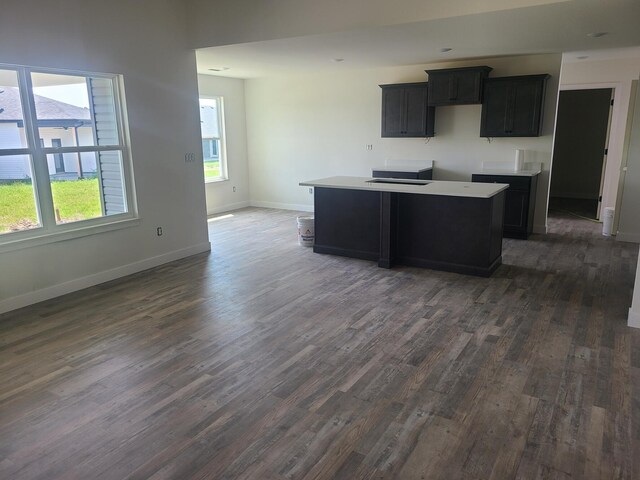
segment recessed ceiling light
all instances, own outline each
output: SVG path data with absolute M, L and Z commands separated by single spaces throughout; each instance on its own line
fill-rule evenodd
M 451 51 L 452 49 L 453 48 L 446 47 L 439 49 L 440 53 L 446 53 Z
M 230 67 L 216 67 L 214 68 L 210 68 L 207 70 L 217 72 L 225 71 L 230 69 Z
M 604 36 L 608 34 L 608 32 L 591 32 L 593 33 L 588 33 L 587 36 L 593 38 L 599 38 Z
M 589 58 L 587 55 L 582 55 L 580 56 L 575 57 L 578 59 L 582 59 L 581 60 Z
M 336 63 L 339 63 L 344 61 L 344 58 L 333 58 L 332 61 Z

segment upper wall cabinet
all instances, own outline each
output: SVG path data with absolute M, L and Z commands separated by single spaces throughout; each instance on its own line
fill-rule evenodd
M 483 83 L 492 69 L 493 68 L 486 66 L 431 70 L 426 70 L 429 76 L 429 105 L 436 106 L 471 104 L 477 104 L 482 103 Z
M 381 137 L 434 137 L 434 128 L 435 108 L 427 106 L 428 82 L 402 84 L 380 85 L 382 92 L 382 106 Z
M 537 75 L 491 78 L 485 80 L 480 133 L 480 137 L 534 137 L 540 135 L 542 121 L 546 82 L 549 77 L 548 73 Z

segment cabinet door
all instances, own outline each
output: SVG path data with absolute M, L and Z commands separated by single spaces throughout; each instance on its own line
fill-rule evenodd
M 510 93 L 509 85 L 505 82 L 492 82 L 488 79 L 485 83 L 484 96 L 484 102 L 482 106 L 481 128 L 480 135 L 484 137 L 503 136 L 506 129 L 505 127 L 509 95 Z
M 541 124 L 543 83 L 535 80 L 525 81 L 514 83 L 511 95 L 511 101 L 513 102 L 510 109 L 509 133 L 518 136 L 538 136 L 540 131 Z
M 384 87 L 382 90 L 382 137 L 404 136 L 404 129 L 406 117 L 406 113 L 404 107 L 404 88 L 398 87 Z
M 468 67 L 449 69 L 429 70 L 425 71 L 429 74 L 429 105 L 451 105 L 474 104 L 482 103 L 482 86 L 484 80 L 492 69 L 486 66 L 479 66 L 477 67 Z
M 491 78 L 485 81 L 481 123 L 480 136 L 487 137 L 519 137 L 540 136 L 545 86 L 548 74 L 514 77 Z
M 382 104 L 381 137 L 429 137 L 434 135 L 435 108 L 427 106 L 428 85 L 426 81 L 418 83 L 404 84 L 381 85 L 382 91 Z
M 405 91 L 406 118 L 405 133 L 407 136 L 418 137 L 423 137 L 427 135 L 427 89 L 423 87 L 407 87 Z
M 476 104 L 481 102 L 481 87 L 483 79 L 480 72 L 460 72 L 452 74 L 452 89 L 455 93 L 456 104 Z
M 529 195 L 529 191 L 507 189 L 505 199 L 504 222 L 504 227 L 506 232 L 518 232 L 526 233 L 529 204 L 528 206 Z
M 429 72 L 429 105 L 447 105 L 455 101 L 455 94 L 452 90 L 453 86 L 451 82 L 452 74 L 448 73 L 441 73 Z

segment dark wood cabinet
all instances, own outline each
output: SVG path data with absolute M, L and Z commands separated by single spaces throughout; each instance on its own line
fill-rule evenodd
M 405 179 L 409 179 L 432 180 L 432 168 L 427 168 L 417 171 L 408 171 L 399 169 L 397 170 L 382 170 L 373 168 L 372 171 L 372 178 L 388 178 Z
M 314 211 L 315 233 L 314 252 L 377 261 L 380 267 L 389 268 L 397 264 L 483 276 L 490 276 L 501 263 L 504 196 L 502 191 L 488 198 L 371 191 L 345 188 L 318 187 L 314 187 Z
M 382 92 L 382 106 L 381 137 L 434 137 L 434 130 L 435 108 L 427 106 L 428 82 L 415 83 L 384 85 L 380 85 Z
M 429 80 L 428 95 L 429 105 L 436 106 L 471 104 L 482 104 L 483 82 L 487 77 L 492 68 L 487 66 L 470 67 L 432 70 L 426 70 L 429 76 Z
M 543 115 L 543 107 L 546 82 L 550 75 L 546 74 L 535 75 L 489 78 L 484 83 L 484 97 L 482 109 L 480 137 L 532 137 L 540 135 Z
M 503 232 L 503 236 L 510 238 L 527 239 L 533 230 L 533 225 L 537 186 L 538 175 L 530 176 L 506 175 L 478 174 L 472 174 L 472 182 L 493 183 L 508 183 L 509 187 L 506 192 L 505 197 Z

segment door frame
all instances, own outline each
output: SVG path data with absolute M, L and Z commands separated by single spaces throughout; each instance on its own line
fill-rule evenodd
M 560 92 L 566 90 L 587 90 L 611 88 L 614 104 L 609 113 L 610 116 L 606 142 L 608 150 L 608 154 L 603 163 L 603 169 L 601 193 L 603 201 L 598 203 L 598 211 L 600 212 L 602 206 L 607 198 L 613 205 L 606 205 L 615 208 L 614 227 L 617 226 L 619 217 L 618 198 L 619 181 L 622 161 L 622 150 L 623 146 L 616 143 L 611 144 L 610 140 L 617 137 L 619 128 L 623 128 L 622 133 L 624 137 L 625 125 L 619 126 L 618 123 L 623 105 L 619 97 L 623 87 L 622 82 L 598 82 L 596 83 L 572 84 L 563 84 L 559 85 L 558 94 L 556 105 L 556 115 L 554 129 L 554 147 L 557 122 L 557 111 L 559 100 Z M 553 171 L 553 161 L 550 166 L 549 179 L 549 187 Z M 548 206 L 550 192 L 550 187 L 548 191 L 547 208 Z
M 608 161 L 608 154 L 609 148 L 611 127 L 613 116 L 613 107 L 615 107 L 615 89 L 611 88 L 611 102 L 613 102 L 609 110 L 606 135 L 605 140 L 605 152 L 603 152 L 603 162 L 600 181 L 599 198 L 597 206 L 596 220 L 600 220 L 602 211 L 602 204 L 603 194 L 605 182 L 605 177 L 606 169 Z

